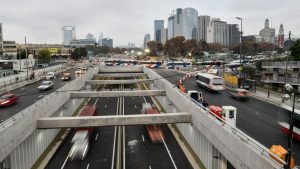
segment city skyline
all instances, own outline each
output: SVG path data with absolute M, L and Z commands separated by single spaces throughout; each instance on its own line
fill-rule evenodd
M 243 18 L 243 28 L 245 35 L 257 35 L 260 30 L 264 27 L 264 20 L 269 17 L 270 23 L 270 27 L 275 28 L 277 35 L 280 24 L 283 23 L 286 32 L 290 31 L 299 38 L 300 32 L 300 23 L 296 21 L 300 15 L 297 11 L 297 7 L 300 2 L 289 0 L 283 4 L 280 0 L 270 1 L 260 1 L 256 0 L 249 2 L 241 2 L 237 0 L 230 0 L 226 3 L 213 0 L 209 2 L 206 0 L 190 0 L 183 3 L 179 0 L 162 2 L 154 1 L 149 2 L 146 9 L 144 2 L 135 1 L 123 2 L 118 2 L 118 6 L 115 6 L 115 1 L 103 1 L 99 2 L 91 0 L 87 2 L 78 0 L 72 3 L 51 1 L 46 0 L 40 1 L 33 0 L 24 2 L 16 0 L 13 0 L 1 5 L 0 10 L 0 22 L 3 26 L 3 40 L 14 40 L 19 43 L 24 43 L 24 38 L 26 35 L 28 43 L 61 43 L 61 27 L 65 25 L 74 25 L 76 28 L 76 34 L 78 38 L 84 38 L 87 33 L 91 33 L 97 36 L 102 32 L 114 39 L 116 45 L 122 45 L 126 44 L 130 41 L 140 46 L 143 44 L 143 37 L 148 31 L 153 37 L 153 20 L 165 20 L 165 27 L 167 27 L 166 23 L 170 13 L 177 8 L 183 8 L 190 7 L 198 10 L 198 15 L 208 15 L 212 18 L 218 18 L 231 24 L 239 24 L 239 21 L 234 17 L 238 16 Z M 47 4 L 47 8 L 44 10 L 45 4 Z M 151 10 L 155 8 L 155 13 Z M 8 11 L 6 9 L 16 9 Z M 82 11 L 77 13 L 73 11 Z M 122 5 L 122 9 L 118 8 Z M 90 12 L 83 12 L 88 10 Z M 106 15 L 101 14 L 102 12 Z

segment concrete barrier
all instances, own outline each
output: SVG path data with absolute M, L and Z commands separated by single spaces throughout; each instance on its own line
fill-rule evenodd
M 108 97 L 128 97 L 147 96 L 159 96 L 166 95 L 166 92 L 162 90 L 135 90 L 131 91 L 101 91 L 83 92 L 72 92 L 70 93 L 70 97 L 71 99 L 78 98 L 89 98 Z
M 267 148 L 257 142 L 238 129 L 221 122 L 211 115 L 206 111 L 181 92 L 173 85 L 153 71 L 144 67 L 144 72 L 148 74 L 149 78 L 156 79 L 151 87 L 152 89 L 166 90 L 166 97 L 157 97 L 158 100 L 163 107 L 169 112 L 192 112 L 192 124 L 178 124 L 176 125 L 182 134 L 206 167 L 208 169 L 212 169 L 216 168 L 213 161 L 215 161 L 214 157 L 215 148 L 220 154 L 220 158 L 221 160 L 223 155 L 235 168 L 242 169 L 279 169 L 283 167 L 271 158 Z
M 104 73 L 106 74 L 101 73 L 103 74 L 96 74 L 95 73 L 94 78 L 101 77 L 112 77 L 116 78 L 125 77 L 133 77 L 131 78 L 144 76 L 147 74 L 143 73 Z
M 127 67 L 111 66 L 101 66 L 99 70 L 99 73 L 142 73 L 143 71 L 143 67 L 141 66 Z
M 128 84 L 143 83 L 153 83 L 154 80 L 148 79 L 150 80 L 146 79 L 135 79 L 133 80 L 87 80 L 85 83 L 85 84 L 90 85 L 104 84 L 108 85 L 107 84 L 111 85 L 112 84 Z

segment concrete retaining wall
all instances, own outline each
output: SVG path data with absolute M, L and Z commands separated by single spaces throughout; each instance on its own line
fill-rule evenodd
M 216 163 L 212 162 L 215 160 L 213 152 L 214 148 L 218 150 L 236 169 L 263 169 L 282 168 L 282 166 L 276 163 L 270 158 L 266 148 L 239 130 L 226 124 L 222 123 L 205 111 L 184 94 L 180 92 L 177 88 L 157 74 L 153 71 L 144 67 L 144 72 L 147 73 L 150 79 L 158 79 L 154 81 L 154 85 L 151 85 L 152 89 L 166 90 L 167 97 L 157 97 L 163 107 L 169 112 L 188 112 L 192 113 L 192 124 L 176 124 L 182 134 L 196 153 L 200 159 L 208 169 L 215 169 Z M 220 155 L 219 159 L 223 157 Z
M 69 100 L 70 96 L 69 92 L 65 91 L 74 90 L 79 90 L 84 86 L 85 80 L 90 80 L 94 74 L 98 72 L 98 66 L 92 70 L 86 73 L 82 76 L 76 79 L 54 92 L 46 96 L 32 105 L 17 114 L 16 115 L 0 124 L 0 162 L 4 159 L 13 151 L 21 144 L 21 145 L 25 144 L 22 142 L 27 139 L 30 135 L 34 135 L 34 132 L 36 132 L 37 120 L 42 117 L 48 117 L 52 115 L 62 106 Z M 42 151 L 37 154 L 41 154 L 43 151 Z

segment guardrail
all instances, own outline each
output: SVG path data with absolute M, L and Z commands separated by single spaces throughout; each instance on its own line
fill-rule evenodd
M 269 68 L 267 67 L 274 68 L 286 68 L 286 66 L 289 68 L 299 68 L 300 66 L 300 61 L 284 61 L 282 62 L 263 62 L 262 65 L 264 68 Z
M 238 138 L 244 143 L 251 149 L 258 154 L 259 154 L 264 158 L 271 164 L 273 164 L 273 166 L 278 166 L 275 168 L 283 168 L 283 165 L 287 163 L 286 162 L 278 158 L 271 153 L 269 151 L 267 148 L 249 136 L 242 131 L 226 123 L 227 122 L 221 119 L 217 119 L 219 118 L 210 114 L 213 112 L 209 112 L 209 110 L 205 108 L 200 104 L 191 99 L 190 97 L 183 93 L 175 86 L 165 79 L 164 79 L 151 70 L 148 69 L 147 73 L 149 72 L 152 74 L 151 78 L 153 79 L 160 80 L 159 84 L 160 90 L 163 85 L 166 89 L 170 89 L 174 88 L 175 90 L 174 91 L 178 94 L 172 94 L 172 96 L 179 95 L 181 95 L 186 101 L 191 103 L 192 104 L 196 104 L 203 111 L 199 111 L 199 113 L 203 113 L 221 127 L 225 130 L 229 132 L 233 135 Z M 272 157 L 273 157 L 279 161 L 279 162 L 275 161 Z M 184 102 L 180 101 L 180 103 L 184 104 Z M 167 95 L 168 97 L 168 93 L 167 91 Z

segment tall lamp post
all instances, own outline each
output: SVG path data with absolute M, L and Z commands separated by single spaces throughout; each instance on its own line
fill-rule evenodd
M 285 167 L 286 169 L 290 168 L 291 161 L 292 155 L 292 149 L 293 137 L 293 133 L 294 121 L 295 105 L 296 95 L 299 95 L 300 91 L 300 87 L 299 85 L 297 89 L 293 89 L 295 88 L 289 84 L 287 84 L 283 87 L 285 87 L 285 91 L 291 94 L 293 93 L 294 97 L 293 98 L 293 103 L 292 112 L 290 112 L 289 123 L 289 133 L 288 148 L 288 152 L 286 160 L 287 164 Z
M 240 35 L 241 33 L 240 37 L 241 35 L 240 40 L 240 68 L 242 64 L 242 62 L 241 64 L 242 52 L 242 39 L 243 41 L 242 36 L 243 36 L 242 23 L 243 19 L 239 17 L 236 17 L 236 19 L 240 20 L 241 24 L 240 22 L 241 28 L 241 30 Z M 241 77 L 241 70 L 239 70 L 239 77 Z

